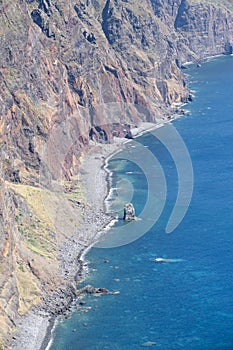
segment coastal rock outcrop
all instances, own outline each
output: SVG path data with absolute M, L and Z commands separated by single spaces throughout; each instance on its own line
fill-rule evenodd
M 127 221 L 136 220 L 135 211 L 134 207 L 132 203 L 126 203 L 124 206 L 124 213 L 123 220 Z
M 100 287 L 94 287 L 90 285 L 88 285 L 78 290 L 77 293 L 78 296 L 87 294 L 104 295 L 110 294 L 114 295 L 119 294 L 121 293 L 118 291 L 110 291 L 106 288 Z M 81 303 L 82 305 L 82 302 Z

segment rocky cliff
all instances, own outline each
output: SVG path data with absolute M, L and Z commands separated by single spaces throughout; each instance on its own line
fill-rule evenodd
M 213 55 L 224 54 L 231 54 L 233 51 L 233 44 L 232 40 L 233 36 L 233 31 L 232 14 L 233 6 L 230 0 L 217 1 L 211 0 L 200 1 L 196 0 L 183 1 L 177 0 L 166 1 L 160 0 L 152 1 L 155 14 L 165 23 L 170 23 L 170 27 L 173 28 L 178 63 L 181 64 L 186 61 L 202 60 Z
M 114 135 L 130 136 L 130 127 L 137 125 L 142 121 L 156 122 L 172 114 L 171 104 L 175 102 L 185 101 L 190 97 L 180 67 L 187 61 L 200 61 L 211 55 L 233 53 L 233 10 L 230 0 L 207 0 L 203 1 L 185 0 L 143 0 L 139 1 L 125 0 L 21 0 L 17 2 L 9 0 L 0 0 L 1 23 L 0 70 L 0 157 L 1 161 L 0 174 L 1 182 L 0 197 L 0 317 L 2 342 L 14 327 L 14 320 L 17 315 L 23 315 L 33 306 L 44 302 L 44 291 L 54 291 L 63 285 L 57 262 L 57 252 L 65 238 L 57 227 L 67 228 L 68 235 L 73 233 L 80 222 L 71 223 L 63 204 L 58 223 L 55 213 L 61 206 L 62 201 L 59 195 L 72 196 L 72 200 L 81 201 L 76 177 L 82 156 L 91 140 L 98 142 L 110 142 Z M 75 217 L 79 217 L 81 212 L 79 207 L 75 212 Z M 51 213 L 48 219 L 48 206 Z

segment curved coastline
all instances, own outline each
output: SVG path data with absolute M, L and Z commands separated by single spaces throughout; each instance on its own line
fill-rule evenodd
M 63 275 L 65 270 L 69 270 L 69 279 L 71 286 L 75 282 L 76 286 L 84 280 L 88 271 L 87 262 L 85 257 L 88 252 L 104 233 L 114 224 L 115 218 L 110 216 L 106 211 L 106 207 L 105 202 L 111 188 L 111 171 L 108 170 L 108 165 L 109 159 L 122 150 L 124 144 L 130 142 L 130 140 L 124 139 L 118 139 L 113 144 L 93 145 L 85 156 L 80 174 L 80 180 L 85 194 L 84 196 L 87 202 L 83 212 L 84 218 L 79 228 L 79 232 L 85 232 L 85 235 L 72 237 L 66 241 L 60 249 L 59 260 L 61 272 Z M 17 331 L 9 341 L 9 345 L 12 350 L 32 350 L 48 350 L 53 342 L 53 333 L 59 317 L 65 317 L 66 313 L 72 312 L 72 304 L 78 297 L 74 292 L 72 298 L 68 300 L 66 295 L 61 289 L 60 300 L 63 304 L 67 300 L 63 315 L 52 315 L 46 311 L 46 305 L 32 310 L 26 315 L 18 319 L 16 323 Z M 177 118 L 178 114 L 157 124 L 151 123 L 144 123 L 133 131 L 133 137 L 135 138 L 155 129 L 159 128 Z M 93 180 L 93 173 L 98 180 L 98 185 Z M 72 263 L 67 259 L 67 255 L 72 256 Z
M 118 148 L 114 151 L 105 157 L 102 167 L 106 173 L 107 173 L 105 178 L 107 189 L 107 194 L 104 200 L 105 201 L 108 196 L 109 192 L 111 188 L 111 175 L 112 175 L 111 171 L 109 171 L 108 167 L 108 163 L 111 158 L 116 154 L 122 150 L 123 144 L 124 144 L 131 141 L 129 140 L 123 140 L 120 147 L 118 144 Z M 134 137 L 138 137 L 150 131 L 163 126 L 165 124 L 171 122 L 175 119 L 181 115 L 175 115 L 170 119 L 165 120 L 167 121 L 161 121 L 161 124 L 155 124 L 152 126 L 146 128 L 142 128 L 142 131 L 134 135 Z M 92 244 L 83 255 L 83 258 L 85 262 L 85 256 L 90 249 L 92 248 L 93 244 Z M 212 56 L 207 59 L 210 60 L 219 57 L 217 56 Z M 194 62 L 190 62 L 191 65 Z M 98 237 L 102 236 L 100 234 Z M 41 350 L 45 350 L 43 349 L 41 348 Z M 48 350 L 48 348 L 45 349 Z M 220 57 L 222 56 L 221 54 Z
M 113 144 L 109 145 L 103 145 L 94 147 L 92 151 L 98 153 L 95 153 L 95 158 L 102 158 L 102 163 L 98 165 L 100 169 L 104 171 L 102 178 L 103 183 L 105 183 L 105 193 L 102 193 L 103 214 L 106 219 L 105 224 L 101 230 L 96 230 L 94 241 L 90 242 L 90 243 L 82 253 L 79 262 L 83 261 L 82 262 L 79 267 L 76 280 L 77 284 L 81 283 L 85 278 L 86 274 L 88 273 L 88 269 L 86 257 L 87 254 L 95 244 L 101 237 L 104 234 L 113 226 L 117 219 L 111 216 L 107 211 L 106 201 L 112 188 L 112 179 L 111 181 L 112 173 L 108 167 L 110 159 L 115 155 L 122 151 L 124 145 L 130 142 L 130 139 L 121 139 L 117 138 Z M 173 117 L 163 121 L 157 124 L 151 123 L 143 123 L 140 127 L 133 129 L 133 138 L 139 137 L 146 133 L 158 128 L 163 127 L 167 123 L 169 123 L 178 118 L 181 115 L 174 115 Z M 43 344 L 47 345 L 40 348 L 39 350 L 49 350 L 53 342 L 53 333 L 56 327 L 58 319 L 56 318 L 53 323 L 53 326 L 48 328 Z M 92 155 L 89 154 L 85 156 L 85 161 L 83 165 L 84 169 L 88 168 L 87 163 L 90 163 L 93 158 L 93 153 Z M 87 190 L 88 181 L 87 181 L 85 186 Z M 94 203 L 98 206 L 100 203 Z M 101 147 L 101 151 L 97 149 Z M 84 264 L 86 265 L 84 270 Z M 87 193 L 87 198 L 89 197 Z

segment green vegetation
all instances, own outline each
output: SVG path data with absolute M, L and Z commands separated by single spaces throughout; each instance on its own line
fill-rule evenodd
M 44 224 L 34 217 L 30 215 L 30 221 L 26 215 L 21 215 L 20 221 L 18 221 L 18 227 L 19 231 L 25 239 L 26 246 L 35 253 L 48 258 L 53 258 L 56 253 L 56 242 L 54 238 L 55 236 L 48 227 L 46 228 Z
M 57 243 L 56 245 L 55 227 L 51 221 L 47 208 L 45 206 L 46 202 L 44 202 L 41 193 L 41 189 L 30 186 L 25 185 L 21 185 L 9 184 L 17 193 L 21 195 L 28 205 L 28 210 L 20 208 L 15 218 L 18 226 L 18 230 L 24 238 L 26 246 L 35 253 L 48 258 L 52 258 L 56 255 Z
M 66 198 L 77 202 L 84 202 L 84 198 L 81 187 L 79 180 L 78 182 L 78 177 L 73 177 L 72 181 L 69 181 L 63 182 L 64 192 Z
M 19 231 L 26 247 L 38 255 L 51 259 L 56 258 L 57 246 L 57 242 L 58 240 L 61 244 L 63 239 L 69 237 L 76 232 L 82 214 L 82 210 L 80 206 L 84 201 L 81 188 L 78 179 L 74 177 L 73 181 L 64 181 L 53 185 L 58 190 L 55 192 L 42 188 L 26 185 L 8 183 L 8 186 L 16 192 L 22 198 L 24 205 L 19 206 L 18 213 L 16 213 L 15 218 Z
M 22 272 L 25 272 L 25 269 L 23 265 L 20 265 L 19 268 Z
M 32 306 L 33 305 L 37 305 L 40 299 L 41 292 L 37 283 L 37 281 L 35 277 L 31 272 L 26 269 L 25 268 L 23 272 L 19 266 L 17 269 L 17 285 L 20 297 L 19 300 L 19 304 L 18 313 L 21 315 L 25 314 Z

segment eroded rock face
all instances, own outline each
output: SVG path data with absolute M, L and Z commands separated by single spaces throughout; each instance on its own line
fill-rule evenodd
M 68 6 L 65 1 L 23 1 L 16 6 L 14 2 L 3 0 L 0 5 L 4 27 L 1 36 L 0 68 L 1 78 L 0 102 L 2 158 L 6 178 L 15 182 L 36 182 L 41 164 L 44 148 L 51 134 L 54 135 L 59 126 L 64 134 L 69 134 L 69 149 L 61 149 L 62 160 L 65 164 L 63 177 L 73 174 L 72 163 L 78 164 L 78 159 L 82 151 L 88 144 L 94 129 L 95 139 L 110 142 L 115 124 L 130 125 L 138 125 L 141 120 L 155 122 L 170 112 L 169 107 L 170 103 L 187 100 L 188 96 L 183 76 L 178 67 L 188 60 L 199 60 L 211 55 L 232 52 L 233 22 L 232 12 L 221 3 L 220 7 L 212 6 L 210 1 L 203 4 L 190 1 L 172 0 L 153 0 L 149 2 L 121 1 L 117 2 L 109 1 L 82 2 L 70 1 Z M 59 141 L 61 145 L 68 142 L 65 137 Z M 72 123 L 73 135 L 69 129 Z
M 0 179 L 1 184 L 0 209 L 0 236 L 1 240 L 0 259 L 0 293 L 1 298 L 0 318 L 2 339 L 14 326 L 15 315 L 25 313 L 30 306 L 43 302 L 44 291 L 56 291 L 62 282 L 59 277 L 56 252 L 62 240 L 55 228 L 48 223 L 42 206 L 33 207 L 33 203 L 38 203 L 38 188 L 41 188 L 52 208 L 58 202 L 51 188 L 51 182 L 68 181 L 78 172 L 81 154 L 85 151 L 90 141 L 106 143 L 111 141 L 113 136 L 131 137 L 130 127 L 138 125 L 142 121 L 157 121 L 171 114 L 170 105 L 174 102 L 187 101 L 189 97 L 183 74 L 179 68 L 186 61 L 203 59 L 211 55 L 232 53 L 233 29 L 233 16 L 229 0 L 197 2 L 192 0 L 154 0 L 128 1 L 98 0 L 93 1 L 35 0 L 1 0 L 0 5 L 1 22 L 0 73 Z M 31 281 L 31 287 L 25 295 L 23 279 Z
M 70 176 L 71 158 L 78 158 L 90 140 L 90 131 L 94 129 L 96 134 L 101 133 L 97 138 L 103 139 L 102 127 L 104 124 L 105 140 L 110 141 L 115 124 L 137 125 L 141 121 L 155 121 L 162 117 L 165 112 L 169 113 L 167 104 L 185 98 L 186 90 L 183 85 L 183 76 L 174 62 L 175 49 L 170 48 L 167 39 L 170 35 L 169 30 L 166 32 L 158 19 L 154 16 L 152 6 L 148 3 L 145 8 L 144 3 L 126 2 L 101 1 L 89 2 L 70 1 L 68 6 L 65 1 L 23 1 L 16 6 L 14 2 L 3 0 L 1 6 L 4 29 L 1 35 L 1 80 L 0 109 L 3 151 L 2 155 L 6 166 L 6 177 L 15 182 L 35 182 L 40 167 L 43 150 L 51 134 L 55 134 L 58 126 L 62 128 L 64 134 L 69 133 L 70 146 L 65 155 L 60 145 L 65 164 L 64 175 Z M 72 123 L 73 135 L 68 129 Z M 61 145 L 67 140 L 59 140 Z M 7 151 L 4 155 L 5 147 Z
M 160 18 L 163 23 L 169 25 L 175 36 L 175 40 L 170 44 L 176 47 L 178 66 L 187 61 L 197 61 L 202 60 L 213 55 L 224 54 L 232 54 L 233 34 L 233 26 L 232 17 L 233 6 L 228 0 L 218 1 L 213 1 L 209 0 L 205 1 L 185 0 L 151 0 L 155 14 Z

